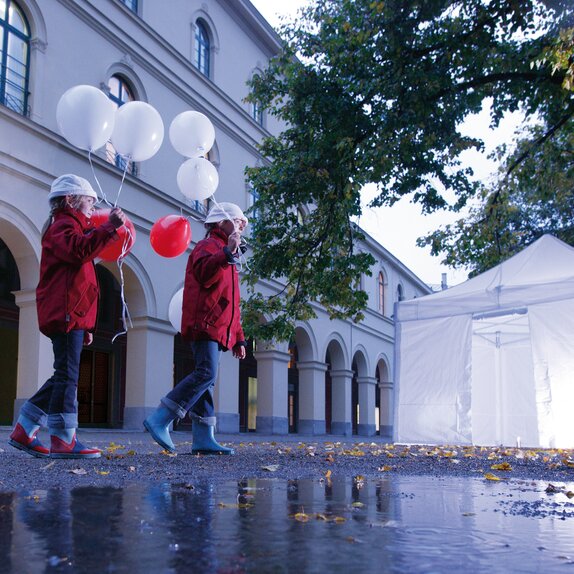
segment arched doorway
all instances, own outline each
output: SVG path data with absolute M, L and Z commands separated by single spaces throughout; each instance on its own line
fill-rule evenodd
M 246 349 L 247 353 L 245 358 L 239 362 L 239 399 L 238 403 L 239 409 L 239 422 L 240 432 L 252 432 L 256 431 L 257 408 L 257 361 L 254 356 L 256 348 L 256 342 L 252 339 L 248 339 Z
M 0 390 L 3 398 L 0 402 L 0 425 L 11 425 L 13 421 L 13 410 L 17 387 L 18 341 L 19 308 L 15 302 L 15 298 L 12 292 L 20 290 L 20 278 L 15 259 L 6 244 L 0 238 L 0 370 Z
M 328 349 L 327 351 L 325 361 L 327 368 L 325 375 L 325 421 L 326 433 L 329 434 L 331 433 L 332 414 L 332 380 L 331 375 L 332 367 L 330 354 Z
M 111 273 L 100 264 L 96 268 L 100 291 L 97 327 L 92 345 L 83 348 L 80 364 L 80 374 L 78 384 L 78 420 L 82 426 L 122 427 L 125 395 L 126 335 L 120 336 L 112 343 L 113 337 L 124 329 L 121 321 L 122 311 L 122 304 L 119 284 Z
M 378 389 L 376 396 L 378 409 L 377 414 L 378 434 L 392 440 L 393 430 L 393 384 L 390 379 L 389 367 L 385 358 L 381 358 L 377 363 L 376 372 L 376 377 Z
M 298 433 L 299 406 L 299 373 L 297 368 L 298 354 L 297 344 L 293 341 L 289 344 L 289 351 L 290 359 L 288 365 L 288 423 L 289 433 Z

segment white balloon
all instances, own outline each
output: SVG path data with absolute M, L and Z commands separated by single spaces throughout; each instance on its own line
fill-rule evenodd
M 101 90 L 89 85 L 78 85 L 68 89 L 61 97 L 56 108 L 56 119 L 59 130 L 69 143 L 81 149 L 93 151 L 103 146 L 109 139 L 114 128 L 115 116 L 115 105 Z
M 179 188 L 183 195 L 192 200 L 202 201 L 213 195 L 218 186 L 219 180 L 218 172 L 211 162 L 203 158 L 190 158 L 181 165 L 177 174 L 177 181 Z
M 160 114 L 149 103 L 138 101 L 130 101 L 118 108 L 116 112 L 115 126 L 111 138 L 112 143 L 118 153 L 129 158 L 134 161 L 143 161 L 152 157 L 159 149 L 163 141 L 164 133 L 164 126 Z
M 176 151 L 185 156 L 190 158 L 202 156 L 208 153 L 214 144 L 215 136 L 214 126 L 207 116 L 198 111 L 187 111 L 180 114 L 173 119 L 169 129 L 169 137 L 172 144 Z
M 168 316 L 171 323 L 174 328 L 177 332 L 181 332 L 182 313 L 183 299 L 183 288 L 175 293 L 170 302 L 168 312 Z

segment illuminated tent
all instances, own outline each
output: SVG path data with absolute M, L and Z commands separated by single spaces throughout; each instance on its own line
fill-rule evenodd
M 395 311 L 397 338 L 395 425 L 395 441 L 401 443 L 494 445 L 573 448 L 574 441 L 574 249 L 552 236 L 545 235 L 516 255 L 485 273 L 444 291 L 397 304 Z

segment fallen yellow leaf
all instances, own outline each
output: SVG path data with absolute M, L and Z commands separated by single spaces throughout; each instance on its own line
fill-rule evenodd
M 504 463 L 495 464 L 491 466 L 491 469 L 495 470 L 506 471 L 511 471 L 512 469 L 511 465 L 507 462 L 502 462 Z
M 487 473 L 483 476 L 486 480 L 495 481 L 500 481 L 501 479 L 493 474 L 491 473 Z

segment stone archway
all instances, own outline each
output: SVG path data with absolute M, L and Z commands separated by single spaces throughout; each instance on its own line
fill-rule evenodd
M 351 395 L 353 371 L 348 368 L 349 364 L 348 355 L 343 342 L 339 336 L 335 335 L 329 341 L 325 354 L 325 361 L 328 366 L 325 377 L 325 417 L 327 433 L 350 436 L 352 431 Z
M 2 367 L 0 371 L 0 393 L 4 399 L 0 403 L 0 425 L 11 425 L 13 420 L 13 410 L 17 387 L 18 342 L 19 309 L 13 293 L 20 290 L 20 277 L 15 259 L 7 245 L 0 236 L 0 363 Z
M 326 433 L 326 375 L 327 367 L 326 363 L 318 360 L 317 343 L 310 325 L 306 324 L 297 327 L 295 333 L 295 340 L 298 352 L 297 367 L 299 378 L 299 398 L 298 402 L 299 408 L 299 422 L 298 431 L 302 434 L 317 435 Z M 329 415 L 331 405 L 329 401 Z
M 376 372 L 376 379 L 378 388 L 377 397 L 377 403 L 379 415 L 378 419 L 379 427 L 378 434 L 392 441 L 393 431 L 393 397 L 394 391 L 389 368 L 389 360 L 385 357 L 380 357 L 377 363 Z

